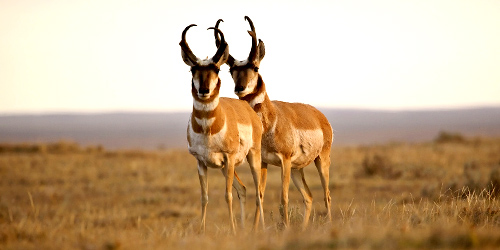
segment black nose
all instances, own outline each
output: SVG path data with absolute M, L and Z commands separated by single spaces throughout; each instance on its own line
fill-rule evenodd
M 207 88 L 200 88 L 198 92 L 200 93 L 198 94 L 208 94 L 209 93 L 209 89 Z
M 244 90 L 245 88 L 242 86 L 237 85 L 236 87 L 235 85 L 235 92 L 240 92 Z

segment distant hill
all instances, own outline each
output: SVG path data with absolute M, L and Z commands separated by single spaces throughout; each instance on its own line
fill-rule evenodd
M 112 149 L 129 149 L 182 148 L 186 148 L 186 128 L 190 113 L 123 113 L 23 115 L 0 116 L 0 143 L 41 142 L 52 142 L 61 140 L 74 141 L 84 145 L 100 145 Z M 467 136 L 500 136 L 500 107 L 496 108 L 483 108 L 446 110 L 400 111 L 396 112 L 388 111 L 341 109 L 321 109 L 331 123 L 335 133 L 334 144 L 341 145 L 367 144 L 382 143 L 393 141 L 419 142 L 434 139 L 440 131 L 457 132 Z
M 484 108 L 440 110 L 402 111 L 395 112 L 387 111 L 361 110 L 342 110 L 332 109 L 322 110 L 327 117 L 334 128 L 336 141 L 340 144 L 366 144 L 381 143 L 395 141 L 417 142 L 428 141 L 434 139 L 440 131 L 457 132 L 467 136 L 500 136 L 500 107 L 496 108 Z

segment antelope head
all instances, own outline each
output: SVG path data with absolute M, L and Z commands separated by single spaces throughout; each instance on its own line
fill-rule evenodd
M 217 28 L 211 27 L 207 29 L 213 29 L 215 33 L 221 37 L 221 41 L 219 44 L 217 51 L 213 57 L 201 60 L 193 54 L 186 40 L 186 34 L 189 28 L 197 25 L 192 24 L 187 26 L 182 33 L 182 39 L 180 43 L 182 59 L 187 65 L 191 67 L 192 79 L 192 94 L 194 98 L 200 101 L 210 101 L 218 95 L 220 84 L 220 80 L 218 75 L 221 65 L 225 63 L 228 59 L 229 53 L 228 45 L 225 40 L 222 32 Z
M 252 39 L 252 45 L 251 50 L 247 59 L 242 61 L 235 60 L 231 55 L 228 55 L 228 59 L 226 63 L 229 65 L 231 75 L 235 83 L 235 87 L 234 91 L 237 96 L 241 98 L 245 97 L 245 96 L 254 92 L 257 86 L 259 77 L 259 72 L 258 72 L 261 60 L 264 58 L 265 52 L 265 47 L 263 42 L 259 39 L 258 45 L 255 30 L 253 23 L 249 17 L 245 15 L 245 19 L 249 22 L 251 30 L 248 32 Z M 217 31 L 214 31 L 215 40 L 218 47 L 220 46 L 221 42 Z M 224 20 L 219 19 L 216 24 L 215 28 L 218 28 L 219 24 Z M 223 43 L 224 39 L 221 35 Z

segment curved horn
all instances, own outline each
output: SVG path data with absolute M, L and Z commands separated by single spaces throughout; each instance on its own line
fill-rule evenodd
M 220 40 L 218 32 L 217 32 L 220 22 L 225 22 L 221 19 L 219 19 L 216 23 L 214 31 L 214 33 L 216 45 L 219 49 L 220 43 L 221 45 L 221 40 Z M 234 64 L 235 60 L 229 53 L 227 62 L 231 67 Z
M 198 58 L 194 55 L 186 41 L 186 34 L 189 28 L 190 28 L 194 26 L 198 26 L 195 24 L 191 24 L 184 29 L 182 33 L 182 39 L 180 43 L 179 44 L 181 47 L 183 54 L 183 59 L 186 64 L 195 64 L 198 60 Z M 185 60 L 187 59 L 191 62 L 190 63 Z M 186 58 L 184 56 L 184 55 L 188 57 Z
M 254 31 L 248 31 L 249 34 L 252 38 L 252 45 L 250 53 L 248 59 L 249 62 L 254 62 L 256 60 L 257 56 L 257 42 L 256 35 Z
M 255 32 L 255 28 L 253 23 L 251 19 L 247 16 L 243 17 L 249 22 L 251 29 L 251 31 Z
M 219 34 L 221 38 L 221 41 L 219 41 L 220 46 L 218 46 L 218 49 L 216 53 L 212 58 L 212 61 L 218 65 L 220 66 L 219 61 L 226 51 L 228 46 L 227 42 L 226 42 L 223 34 L 221 30 L 215 27 L 211 27 L 206 30 L 213 29 L 216 37 L 218 37 Z
M 216 46 L 219 47 L 221 42 L 221 41 L 218 34 L 216 29 L 220 28 L 219 27 L 220 22 L 225 22 L 221 19 L 218 19 L 218 21 L 216 23 L 214 31 L 215 41 L 216 39 Z

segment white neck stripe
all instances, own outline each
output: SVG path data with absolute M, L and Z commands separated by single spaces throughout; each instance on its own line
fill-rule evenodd
M 196 110 L 203 111 L 213 111 L 218 106 L 219 102 L 219 98 L 217 97 L 211 102 L 207 103 L 203 103 L 196 100 L 193 100 L 193 106 Z
M 260 104 L 265 100 L 266 92 L 264 91 L 260 93 L 254 98 L 249 102 L 249 105 L 253 108 L 258 104 Z
M 211 127 L 215 120 L 215 117 L 209 118 L 199 118 L 195 117 L 195 119 L 196 123 L 202 127 L 205 131 L 209 128 Z

